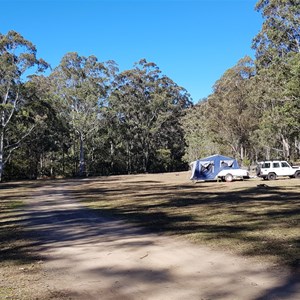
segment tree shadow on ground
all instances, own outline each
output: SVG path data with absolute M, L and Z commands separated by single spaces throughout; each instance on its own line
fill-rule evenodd
M 220 188 L 208 184 L 197 186 L 186 185 L 176 186 L 159 186 L 155 184 L 141 185 L 137 182 L 129 185 L 109 187 L 105 187 L 100 195 L 95 196 L 93 188 L 85 190 L 83 194 L 79 191 L 70 191 L 72 196 L 92 203 L 93 207 L 99 206 L 98 210 L 99 214 L 125 219 L 152 232 L 171 234 L 194 235 L 201 235 L 200 241 L 209 241 L 214 243 L 221 239 L 231 240 L 230 245 L 245 244 L 240 254 L 248 256 L 263 257 L 275 256 L 278 265 L 287 266 L 291 271 L 291 275 L 280 285 L 262 295 L 257 300 L 269 299 L 277 296 L 281 299 L 290 299 L 299 294 L 300 276 L 299 270 L 300 264 L 300 240 L 299 236 L 300 210 L 299 187 L 298 183 L 288 190 L 284 187 L 278 186 L 258 185 L 241 190 L 233 191 L 224 191 Z M 256 232 L 278 231 L 277 235 L 270 234 L 264 237 Z M 221 217 L 225 215 L 230 215 L 230 219 L 218 220 L 215 216 Z M 114 205 L 102 205 L 108 201 L 117 203 Z M 298 234 L 289 235 L 289 231 L 298 230 Z M 117 201 L 119 197 L 124 198 L 124 201 Z
M 138 183 L 121 186 L 89 188 L 76 191 L 68 191 L 72 197 L 91 203 L 93 207 L 98 208 L 99 214 L 111 217 L 123 218 L 146 228 L 151 231 L 169 234 L 197 234 L 206 240 L 232 239 L 232 243 L 243 243 L 249 246 L 241 253 L 249 256 L 262 255 L 268 256 L 272 254 L 276 256 L 280 264 L 285 264 L 294 269 L 299 267 L 299 239 L 294 236 L 279 237 L 280 233 L 284 235 L 300 225 L 300 202 L 298 190 L 287 190 L 279 186 L 275 187 L 263 187 L 257 186 L 244 189 L 240 191 L 233 191 L 211 190 L 208 185 L 197 188 L 188 185 L 178 186 L 166 186 L 154 184 L 143 185 Z M 264 236 L 255 233 L 272 229 L 277 234 Z
M 140 181 L 124 184 L 119 184 L 113 180 L 109 181 L 96 179 L 89 181 L 59 181 L 34 184 L 26 187 L 34 189 L 43 187 L 43 193 L 48 193 L 50 198 L 56 194 L 62 195 L 61 201 L 68 202 L 67 197 L 80 201 L 89 202 L 98 209 L 92 210 L 86 208 L 48 211 L 19 211 L 18 219 L 11 219 L 10 214 L 1 218 L 0 226 L 6 230 L 1 236 L 2 245 L 16 245 L 10 248 L 2 247 L 0 253 L 0 260 L 5 261 L 17 260 L 25 261 L 36 260 L 49 244 L 67 245 L 70 241 L 83 245 L 88 245 L 111 230 L 121 218 L 137 225 L 133 232 L 130 226 L 124 225 L 121 231 L 116 230 L 113 235 L 105 237 L 107 241 L 119 239 L 124 236 L 124 232 L 136 235 L 152 232 L 170 235 L 176 234 L 183 235 L 199 235 L 199 241 L 216 243 L 219 239 L 229 240 L 231 245 L 245 244 L 240 254 L 251 256 L 263 256 L 276 255 L 278 264 L 290 267 L 292 275 L 279 286 L 256 299 L 261 300 L 278 295 L 284 299 L 296 294 L 299 290 L 299 256 L 300 242 L 299 235 L 295 237 L 290 236 L 279 238 L 271 235 L 263 236 L 255 233 L 266 231 L 271 228 L 286 231 L 299 227 L 299 214 L 300 210 L 299 187 L 288 189 L 279 186 L 271 187 L 249 187 L 242 190 L 222 190 L 223 185 L 206 184 L 201 186 L 183 185 L 178 186 L 172 185 L 167 186 L 154 181 Z M 71 228 L 75 225 L 79 225 L 80 230 L 74 233 Z M 19 228 L 31 228 L 25 233 Z M 21 243 L 25 236 L 28 243 Z M 10 201 L 14 200 L 14 196 L 9 196 Z M 23 195 L 18 195 L 15 200 L 19 199 Z M 82 185 L 78 190 L 78 184 Z M 106 228 L 102 228 L 105 222 Z M 67 227 L 71 230 L 62 229 Z

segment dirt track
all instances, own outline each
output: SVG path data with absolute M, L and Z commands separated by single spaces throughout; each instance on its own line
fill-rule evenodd
M 90 210 L 85 208 L 67 196 L 64 190 L 67 186 L 49 186 L 40 189 L 38 193 L 30 202 L 25 212 L 24 224 L 28 230 L 38 241 L 37 245 L 45 259 L 41 264 L 41 271 L 43 275 L 32 288 L 33 299 L 168 299 L 244 299 L 297 299 L 300 286 L 290 282 L 291 289 L 287 288 L 286 281 L 289 275 L 287 271 L 271 269 L 268 265 L 259 264 L 251 260 L 193 245 L 179 238 L 174 238 L 145 233 L 138 229 L 119 221 L 108 220 L 100 217 Z

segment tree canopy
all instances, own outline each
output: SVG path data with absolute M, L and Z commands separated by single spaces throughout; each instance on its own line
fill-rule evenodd
M 228 69 L 216 83 L 213 92 L 206 101 L 200 101 L 197 105 L 199 114 L 195 115 L 195 111 L 191 112 L 193 118 L 201 119 L 201 132 L 198 137 L 201 141 L 206 155 L 215 153 L 215 142 L 223 154 L 231 155 L 239 159 L 246 164 L 268 158 L 282 158 L 295 160 L 299 159 L 300 150 L 299 145 L 300 135 L 299 131 L 300 113 L 299 69 L 300 33 L 300 1 L 286 0 L 259 0 L 256 6 L 257 11 L 261 12 L 264 20 L 262 29 L 253 40 L 253 47 L 256 51 L 256 57 L 254 61 L 247 57 L 239 61 L 235 67 Z M 195 132 L 191 133 L 189 129 L 189 116 L 185 117 L 183 124 L 185 128 L 187 141 L 193 136 L 193 140 L 197 139 Z M 206 118 L 202 116 L 204 110 Z M 186 150 L 190 151 L 189 144 Z
M 167 77 L 154 62 L 149 62 L 144 58 L 135 63 L 131 69 L 120 72 L 115 61 L 102 62 L 93 55 L 86 57 L 74 52 L 65 53 L 59 64 L 47 75 L 40 74 L 49 66 L 44 60 L 37 58 L 37 48 L 16 31 L 0 34 L 0 179 L 102 175 L 144 172 L 159 172 L 185 170 L 191 161 L 204 156 L 218 153 L 235 157 L 246 166 L 259 160 L 269 158 L 282 158 L 296 160 L 300 157 L 300 1 L 288 0 L 259 0 L 255 8 L 263 16 L 263 24 L 259 33 L 254 37 L 252 46 L 256 53 L 255 58 L 243 57 L 216 81 L 211 95 L 195 104 L 186 90 Z

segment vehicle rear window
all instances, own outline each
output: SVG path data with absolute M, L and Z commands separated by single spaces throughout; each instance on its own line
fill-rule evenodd
M 289 167 L 289 165 L 285 162 L 280 163 L 282 164 L 282 167 Z

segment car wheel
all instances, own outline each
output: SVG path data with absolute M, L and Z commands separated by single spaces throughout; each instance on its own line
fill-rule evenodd
M 276 178 L 276 174 L 274 173 L 269 173 L 267 178 L 269 179 L 267 180 L 275 180 Z
M 225 181 L 228 182 L 232 182 L 233 178 L 233 175 L 229 173 L 230 174 L 226 174 L 225 177 Z
M 297 171 L 294 176 L 296 178 L 300 178 L 300 171 Z

